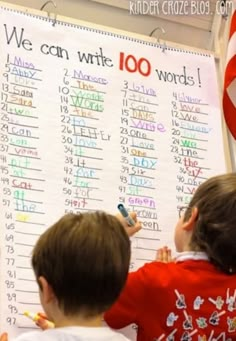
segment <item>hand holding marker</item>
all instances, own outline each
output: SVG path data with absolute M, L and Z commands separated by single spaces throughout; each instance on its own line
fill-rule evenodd
M 25 316 L 31 319 L 32 321 L 37 322 L 40 318 L 40 316 L 38 314 L 32 313 L 28 311 L 25 311 L 24 313 L 24 317 Z
M 24 315 L 29 318 L 37 324 L 40 328 L 44 330 L 47 329 L 53 328 L 55 327 L 54 323 L 48 320 L 47 319 L 45 315 L 41 313 L 36 314 L 25 310 Z
M 135 222 L 130 216 L 128 212 L 124 206 L 123 204 L 119 204 L 118 207 L 118 209 L 121 214 L 125 219 L 128 225 L 131 226 L 135 226 Z

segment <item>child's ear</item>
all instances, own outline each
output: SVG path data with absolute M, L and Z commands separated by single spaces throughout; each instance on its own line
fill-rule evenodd
M 191 210 L 191 212 L 190 216 L 187 221 L 184 221 L 183 224 L 183 229 L 187 230 L 188 231 L 193 230 L 194 226 L 198 216 L 198 209 L 197 207 L 193 207 Z
M 51 286 L 48 282 L 46 278 L 42 276 L 41 275 L 38 279 L 39 284 L 44 300 L 45 303 L 49 303 L 51 301 L 55 298 L 55 295 L 53 290 Z

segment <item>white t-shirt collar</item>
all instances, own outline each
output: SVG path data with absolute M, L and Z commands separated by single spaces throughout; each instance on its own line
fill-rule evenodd
M 205 252 L 193 251 L 187 251 L 179 253 L 178 253 L 175 258 L 175 262 L 180 262 L 188 260 L 209 260 L 209 258 Z

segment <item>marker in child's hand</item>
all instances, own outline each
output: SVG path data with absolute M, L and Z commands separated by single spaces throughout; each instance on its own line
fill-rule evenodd
M 118 209 L 121 214 L 124 218 L 130 227 L 131 226 L 135 226 L 135 222 L 130 216 L 128 212 L 124 206 L 123 204 L 119 204 L 118 207 Z
M 32 313 L 28 311 L 25 311 L 24 313 L 24 317 L 25 316 L 31 319 L 32 321 L 37 322 L 40 318 L 40 316 L 38 314 Z
M 37 324 L 40 328 L 44 330 L 48 329 L 53 328 L 55 327 L 54 323 L 41 316 L 41 314 L 34 313 L 28 312 L 30 311 L 26 311 L 25 310 L 24 315 L 29 318 Z

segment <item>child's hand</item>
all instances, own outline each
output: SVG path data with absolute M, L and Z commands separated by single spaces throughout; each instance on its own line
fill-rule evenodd
M 53 322 L 52 322 L 48 320 L 46 315 L 45 314 L 40 312 L 40 313 L 37 314 L 40 318 L 35 322 L 37 326 L 41 328 L 43 330 L 50 329 L 55 327 Z M 1 340 L 0 338 L 0 341 L 4 341 L 5 340 Z
M 8 341 L 8 334 L 6 333 L 4 333 L 0 335 L 0 341 Z
M 137 216 L 135 212 L 131 212 L 130 214 L 131 218 L 135 221 L 135 226 L 129 226 L 124 218 L 121 214 L 117 214 L 116 216 L 117 218 L 121 223 L 124 227 L 129 237 L 133 236 L 136 233 L 142 228 L 141 223 L 137 221 Z
M 165 247 L 158 249 L 156 255 L 156 259 L 154 260 L 159 261 L 164 263 L 168 263 L 173 261 L 171 253 L 171 249 L 169 249 L 166 245 Z

